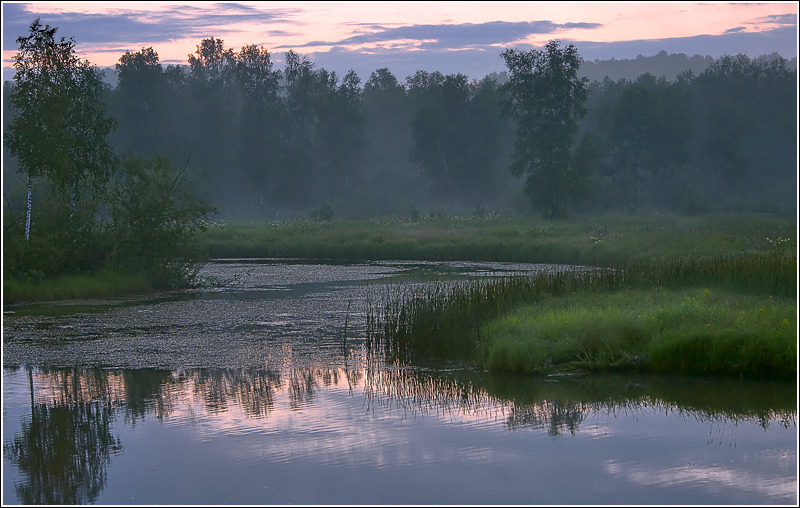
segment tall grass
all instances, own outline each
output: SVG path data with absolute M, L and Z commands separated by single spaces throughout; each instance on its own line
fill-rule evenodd
M 556 371 L 593 370 L 715 375 L 753 378 L 796 379 L 796 302 L 792 299 L 712 291 L 706 288 L 674 290 L 622 290 L 598 299 L 586 293 L 577 293 L 565 298 L 547 298 L 534 305 L 520 309 L 483 327 L 485 354 L 484 360 L 489 370 L 544 374 Z
M 796 256 L 769 257 L 757 256 L 719 256 L 708 259 L 671 257 L 653 265 L 638 260 L 623 269 L 569 270 L 506 278 L 413 288 L 384 300 L 370 312 L 370 346 L 379 349 L 392 361 L 422 361 L 426 359 L 458 359 L 482 363 L 492 370 L 546 374 L 558 370 L 625 369 L 786 378 L 796 374 Z M 701 287 L 737 297 L 716 301 L 715 318 L 678 312 L 666 300 L 656 312 L 643 305 L 649 295 L 666 291 L 667 299 L 681 300 L 680 288 Z M 562 308 L 579 294 L 581 304 L 555 314 L 526 319 L 514 313 L 494 329 L 478 333 L 484 325 L 522 306 L 548 308 L 544 302 Z M 745 319 L 746 309 L 752 310 L 752 298 L 760 297 L 783 301 L 781 321 L 770 324 Z M 655 337 L 651 322 L 643 322 L 636 316 L 676 315 Z M 600 302 L 615 302 L 619 294 L 637 295 L 626 303 L 627 312 L 600 306 Z M 726 326 L 705 327 L 712 322 L 723 323 L 722 315 L 737 316 L 738 321 L 726 321 Z

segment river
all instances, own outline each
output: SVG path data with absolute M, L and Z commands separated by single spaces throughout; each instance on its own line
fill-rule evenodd
M 797 504 L 796 386 L 790 384 L 644 376 L 561 376 L 534 378 L 495 375 L 458 365 L 436 368 L 384 363 L 366 353 L 365 322 L 369 304 L 400 288 L 437 281 L 534 273 L 554 267 L 527 264 L 390 262 L 342 264 L 307 260 L 245 259 L 210 262 L 200 272 L 207 284 L 201 289 L 158 296 L 32 305 L 3 309 L 3 504 Z

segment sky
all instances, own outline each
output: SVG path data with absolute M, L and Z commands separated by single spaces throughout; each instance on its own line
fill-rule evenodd
M 3 79 L 11 78 L 17 37 L 26 35 L 33 20 L 40 16 L 42 23 L 59 28 L 56 37 L 74 37 L 77 55 L 100 67 L 113 66 L 126 51 L 135 52 L 149 46 L 156 50 L 162 64 L 185 64 L 204 38 L 221 38 L 225 47 L 238 51 L 243 45 L 254 44 L 268 49 L 277 69 L 282 69 L 284 53 L 291 49 L 312 61 L 317 68 L 324 68 L 341 76 L 353 68 L 364 81 L 375 70 L 386 66 L 401 82 L 418 70 L 437 71 L 447 74 L 460 72 L 475 80 L 505 69 L 500 53 L 506 48 L 540 49 L 551 39 L 574 45 L 585 60 L 627 59 L 654 55 L 662 51 L 715 57 L 743 53 L 753 57 L 776 52 L 787 59 L 798 56 L 798 2 L 743 3 L 697 2 L 344 2 L 2 2 Z

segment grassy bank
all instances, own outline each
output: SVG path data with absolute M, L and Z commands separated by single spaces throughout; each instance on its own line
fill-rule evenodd
M 703 288 L 688 288 L 680 290 L 659 290 L 631 289 L 609 293 L 600 298 L 588 292 L 578 292 L 562 297 L 544 297 L 535 304 L 520 307 L 511 313 L 488 323 L 482 329 L 482 357 L 491 371 L 543 374 L 573 371 L 643 371 L 659 373 L 701 374 L 758 378 L 795 379 L 797 356 L 797 315 L 796 300 L 790 298 L 740 294 Z
M 151 279 L 141 274 L 115 272 L 102 270 L 96 273 L 88 274 L 65 274 L 53 279 L 17 279 L 4 277 L 3 284 L 3 296 L 5 305 L 23 302 L 75 299 L 82 298 L 102 298 L 150 292 L 158 289 Z

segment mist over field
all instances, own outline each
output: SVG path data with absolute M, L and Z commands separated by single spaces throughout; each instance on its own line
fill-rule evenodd
M 504 112 L 506 71 L 470 81 L 465 75 L 423 71 L 397 77 L 387 68 L 376 69 L 364 82 L 353 71 L 344 75 L 318 67 L 302 55 L 293 53 L 283 69 L 275 67 L 265 49 L 235 55 L 218 40 L 215 48 L 186 66 L 160 65 L 157 53 L 144 61 L 140 51 L 113 70 L 105 69 L 107 114 L 118 122 L 108 139 L 116 154 L 166 155 L 176 167 L 186 167 L 185 175 L 192 190 L 219 208 L 219 218 L 266 220 L 324 214 L 336 217 L 408 216 L 447 213 L 532 213 L 524 178 L 512 176 L 509 167 L 515 148 L 515 120 Z M 579 76 L 586 78 L 589 93 L 573 149 L 582 184 L 569 198 L 568 212 L 673 212 L 694 214 L 715 211 L 792 212 L 796 206 L 796 57 L 788 61 L 775 54 L 754 59 L 741 55 L 719 59 L 662 52 L 651 58 L 583 61 Z M 24 181 L 17 172 L 16 160 L 4 150 L 3 176 L 6 212 L 21 213 L 25 206 Z M 4 94 L 5 126 L 16 115 Z

